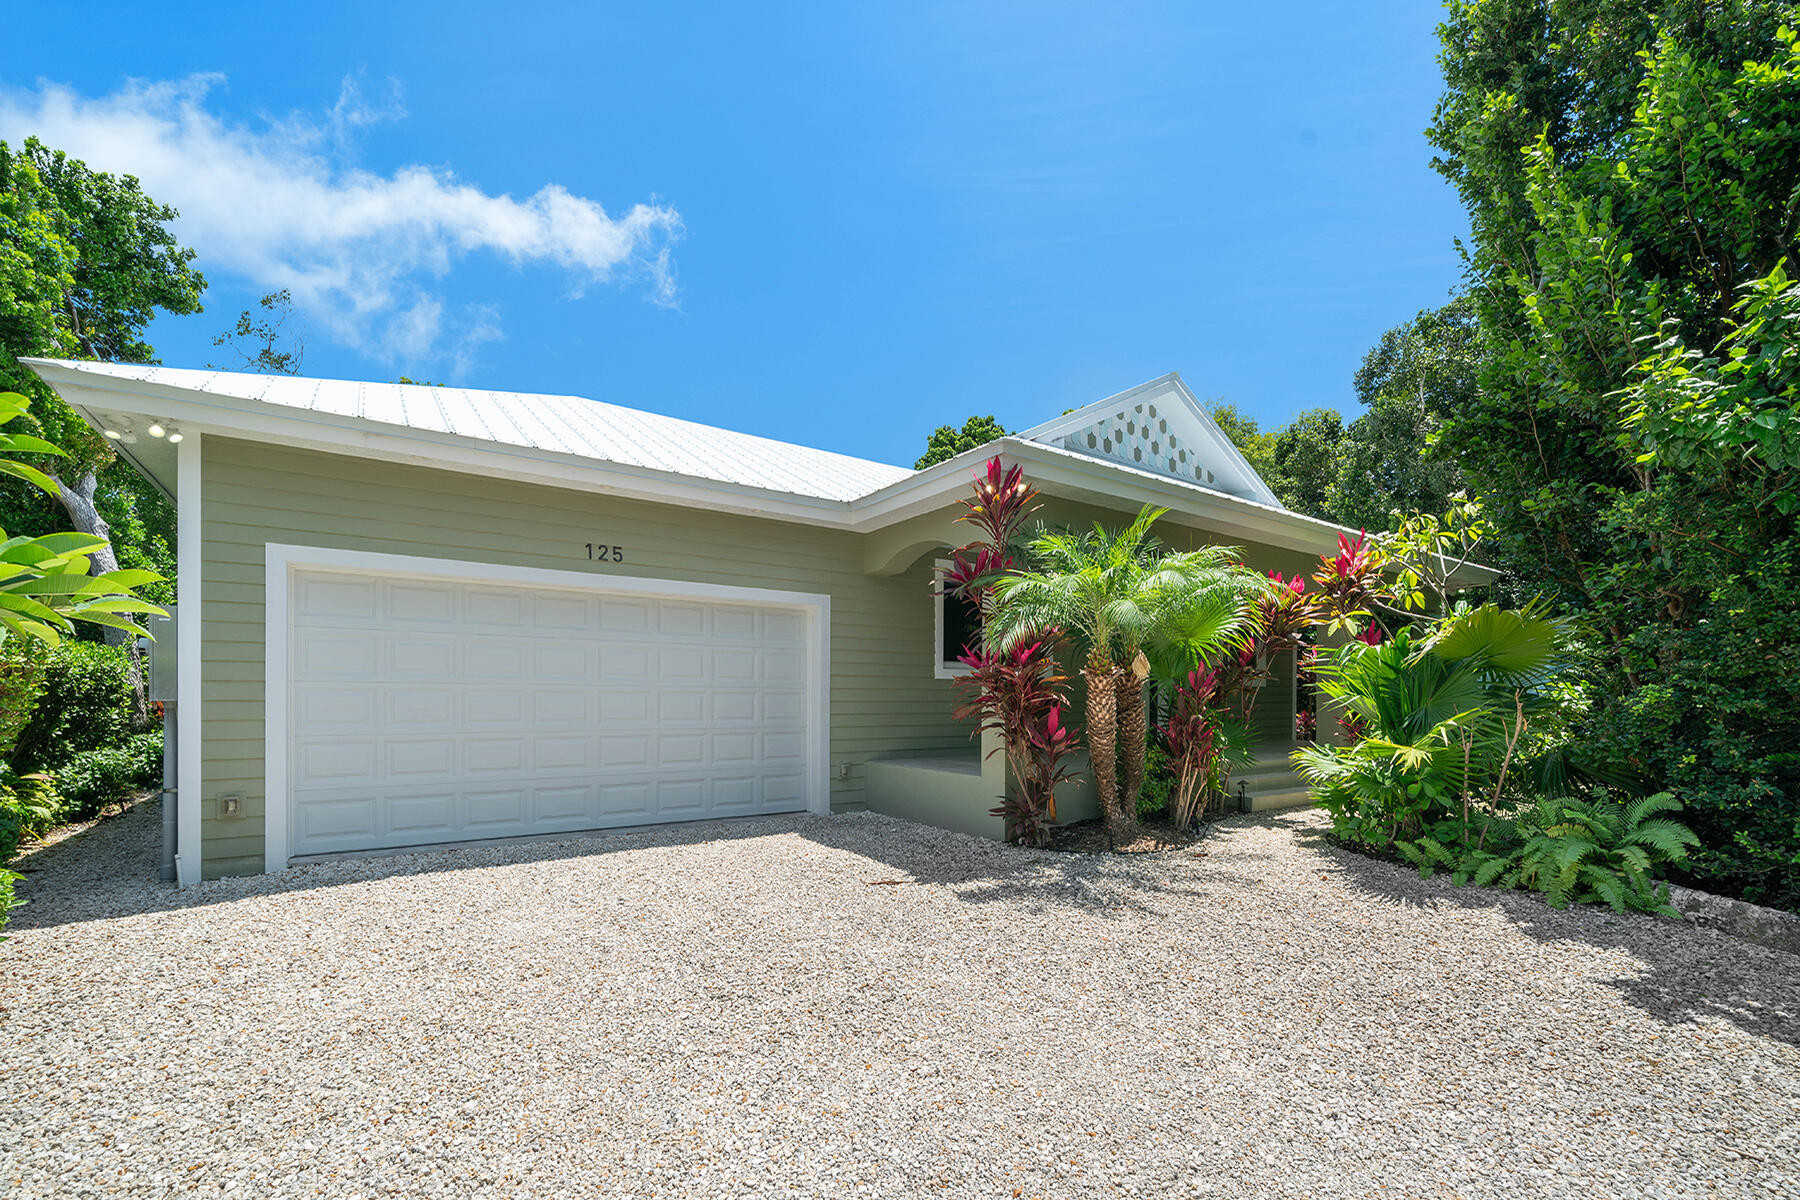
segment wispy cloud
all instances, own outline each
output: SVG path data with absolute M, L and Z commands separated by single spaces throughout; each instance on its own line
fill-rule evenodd
M 384 175 L 355 165 L 357 135 L 368 127 L 405 117 L 402 97 L 395 81 L 371 101 L 360 78 L 346 78 L 335 102 L 316 114 L 295 114 L 254 125 L 222 118 L 210 102 L 223 77 L 204 75 L 157 83 L 132 82 L 112 95 L 94 98 L 51 83 L 29 92 L 0 90 L 0 137 L 15 143 L 32 134 L 101 170 L 137 175 L 150 195 L 179 209 L 178 236 L 198 251 L 201 268 L 233 274 L 262 290 L 289 289 L 304 313 L 336 337 L 385 361 L 411 367 L 425 359 L 465 369 L 478 346 L 501 338 L 500 316 L 491 305 L 454 306 L 444 284 L 460 258 L 485 251 L 518 265 L 564 271 L 574 294 L 601 282 L 642 286 L 653 303 L 674 305 L 677 294 L 670 248 L 683 231 L 676 209 L 650 199 L 613 216 L 598 203 L 550 182 L 525 199 L 487 192 L 442 169 L 413 164 Z

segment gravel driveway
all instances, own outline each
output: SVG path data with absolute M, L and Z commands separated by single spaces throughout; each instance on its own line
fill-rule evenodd
M 1527 897 L 1463 891 L 1330 849 L 1313 814 L 1238 819 L 1194 852 L 1120 861 L 1023 851 L 873 815 L 797 818 L 317 866 L 175 892 L 151 881 L 156 815 L 150 806 L 38 856 L 0 970 L 0 1191 L 21 1196 L 133 1195 L 1202 1196 L 1800 1196 L 1800 959 L 1671 922 L 1591 911 L 1560 914 Z

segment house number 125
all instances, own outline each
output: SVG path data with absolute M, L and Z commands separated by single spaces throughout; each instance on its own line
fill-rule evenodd
M 622 546 L 587 543 L 586 547 L 588 560 L 595 561 L 622 562 Z

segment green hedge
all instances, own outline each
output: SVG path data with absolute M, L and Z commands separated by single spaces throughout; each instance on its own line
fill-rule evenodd
M 122 745 L 131 733 L 132 689 L 131 665 L 125 651 L 97 643 L 69 641 L 44 654 L 42 688 L 33 715 L 20 732 L 9 759 L 13 768 L 21 774 L 54 769 L 86 751 Z

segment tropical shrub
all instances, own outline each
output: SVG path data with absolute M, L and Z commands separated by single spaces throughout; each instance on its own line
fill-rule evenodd
M 1222 793 L 1220 723 L 1216 700 L 1219 678 L 1216 671 L 1192 671 L 1175 694 L 1169 718 L 1162 729 L 1176 777 L 1168 808 L 1171 821 L 1182 829 L 1192 825 L 1216 795 Z
M 1175 770 L 1158 728 L 1153 730 L 1147 746 L 1144 780 L 1139 794 L 1137 811 L 1140 819 L 1149 818 L 1167 812 L 1176 781 Z
M 982 646 L 966 647 L 960 658 L 970 671 L 958 681 L 966 702 L 953 713 L 956 720 L 974 719 L 980 729 L 998 733 L 1007 762 L 1007 786 L 993 814 L 1004 818 L 1006 838 L 1041 846 L 1055 818 L 1055 788 L 1072 777 L 1065 761 L 1080 748 L 1074 728 L 1063 721 L 1067 680 L 1057 666 L 1061 632 L 1053 623 L 1037 628 L 1035 640 L 1002 649 L 991 646 L 987 628 L 994 619 L 996 582 L 1015 566 L 1011 548 L 1036 505 L 1036 489 L 1024 480 L 1022 467 L 1006 468 L 996 455 L 972 483 L 974 499 L 962 501 L 966 510 L 960 518 L 986 535 L 955 552 L 952 564 L 936 585 L 948 593 L 974 600 L 983 625 Z
M 976 719 L 982 728 L 999 734 L 1008 765 L 1009 787 L 993 814 L 1004 818 L 1006 838 L 1042 846 L 1055 819 L 1055 788 L 1072 777 L 1065 762 L 1078 746 L 1073 729 L 1063 723 L 1066 678 L 1058 672 L 1054 647 L 1050 642 L 1038 642 L 1008 650 L 967 651 L 960 659 L 970 670 L 957 681 L 970 699 L 953 714 L 957 720 Z
M 1517 826 L 1524 840 L 1501 882 L 1506 886 L 1525 886 L 1542 892 L 1552 907 L 1563 908 L 1572 903 L 1606 902 L 1616 911 L 1648 912 L 1679 918 L 1680 914 L 1669 902 L 1668 886 L 1652 880 L 1653 869 L 1683 862 L 1700 840 L 1685 825 L 1657 814 L 1681 811 L 1683 806 L 1668 793 L 1657 793 L 1626 804 L 1561 797 L 1546 799 L 1522 813 Z
M 41 694 L 34 713 L 18 735 L 9 761 L 16 770 L 27 772 L 58 768 L 72 757 L 95 749 L 121 745 L 129 734 L 133 687 L 131 664 L 125 651 L 94 642 L 66 641 L 42 654 Z
M 1481 328 L 1480 383 L 1448 417 L 1438 447 L 1481 499 L 1494 555 L 1519 587 L 1538 592 L 1585 629 L 1592 712 L 1580 736 L 1592 752 L 1680 797 L 1702 843 L 1683 870 L 1707 888 L 1800 908 L 1800 633 L 1793 602 L 1800 588 L 1800 286 L 1795 283 L 1796 188 L 1800 188 L 1800 25 L 1793 1 L 1605 3 L 1479 0 L 1453 5 L 1441 29 L 1446 89 L 1429 135 L 1470 213 L 1470 290 Z
M 0 930 L 4 930 L 10 919 L 10 911 L 22 906 L 24 902 L 15 898 L 14 889 L 16 882 L 23 877 L 17 873 L 0 866 Z M 5 935 L 0 932 L 0 941 L 6 940 Z
M 995 616 L 988 633 L 998 647 L 1009 647 L 1036 639 L 1038 630 L 1058 627 L 1079 640 L 1085 651 L 1082 674 L 1086 689 L 1086 742 L 1103 813 L 1118 840 L 1135 838 L 1137 802 L 1143 779 L 1148 730 L 1143 688 L 1152 668 L 1144 648 L 1170 629 L 1181 628 L 1181 636 L 1203 636 L 1241 620 L 1244 571 L 1231 547 L 1208 547 L 1189 552 L 1164 553 L 1150 529 L 1166 510 L 1146 507 L 1126 529 L 1114 531 L 1097 524 L 1089 532 L 1045 531 L 1027 543 L 1028 565 L 1014 570 L 994 585 Z
M 1422 639 L 1410 625 L 1375 645 L 1356 642 L 1318 654 L 1315 671 L 1320 691 L 1360 726 L 1361 738 L 1348 747 L 1314 745 L 1295 751 L 1294 760 L 1345 839 L 1384 849 L 1397 839 L 1411 840 L 1441 818 L 1456 817 L 1466 832 L 1483 812 L 1496 812 L 1517 795 L 1516 753 L 1531 721 L 1556 702 L 1555 682 L 1568 670 L 1562 626 L 1531 610 L 1505 610 L 1488 605 L 1455 614 Z
M 65 805 L 62 820 L 85 820 L 100 813 L 106 806 L 123 800 L 134 791 L 155 786 L 161 777 L 162 741 L 160 734 L 148 733 L 134 736 L 121 746 L 97 748 L 73 756 L 54 771 L 54 778 Z

